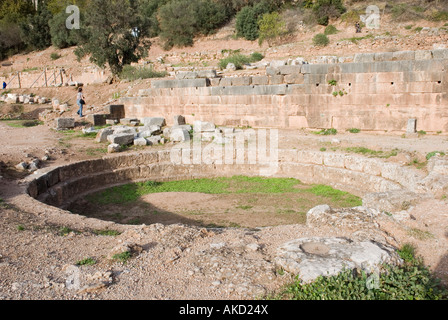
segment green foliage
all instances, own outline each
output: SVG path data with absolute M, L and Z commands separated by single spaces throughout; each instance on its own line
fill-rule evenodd
M 126 264 L 129 259 L 130 259 L 132 255 L 129 251 L 126 251 L 121 253 L 113 255 L 112 259 L 120 262 L 124 264 Z
M 426 159 L 428 160 L 437 155 L 445 156 L 445 153 L 440 151 L 434 151 L 432 152 L 431 152 L 426 155 Z
M 92 265 L 96 264 L 98 262 L 95 259 L 91 258 L 87 258 L 82 260 L 81 260 L 76 263 L 77 266 Z
M 119 76 L 122 79 L 127 79 L 133 81 L 139 79 L 158 78 L 162 78 L 168 75 L 166 71 L 160 72 L 153 70 L 153 68 L 149 68 L 135 67 L 129 65 L 125 65 L 127 66 L 124 66 L 122 71 Z
M 337 129 L 331 128 L 329 129 L 323 129 L 312 133 L 319 135 L 336 135 L 337 133 Z
M 32 48 L 41 50 L 46 48 L 51 45 L 51 39 L 50 28 L 48 22 L 51 20 L 52 16 L 51 12 L 47 8 L 46 3 L 42 1 L 38 1 L 38 9 L 36 14 L 28 16 L 27 20 L 22 22 L 20 25 L 21 31 L 21 36 L 25 44 Z
M 258 37 L 258 26 L 257 22 L 258 18 L 255 13 L 252 7 L 246 6 L 237 14 L 236 19 L 236 25 L 237 35 L 244 38 L 248 40 L 256 40 Z
M 347 132 L 354 133 L 359 133 L 361 130 L 357 128 L 351 128 L 347 130 L 349 131 Z
M 382 151 L 378 151 L 363 147 L 351 147 L 344 149 L 348 152 L 366 155 L 369 155 L 373 157 L 384 158 L 389 158 L 398 154 L 398 149 L 396 149 L 386 152 Z
M 78 57 L 78 59 L 88 54 L 90 55 L 90 60 L 102 68 L 107 64 L 111 69 L 112 73 L 116 75 L 120 73 L 124 66 L 136 62 L 145 57 L 150 46 L 150 42 L 147 38 L 149 34 L 149 17 L 144 16 L 140 10 L 140 2 L 129 0 L 122 1 L 118 0 L 91 0 L 86 10 L 86 16 L 83 31 L 81 35 L 81 44 L 75 52 Z
M 347 192 L 335 189 L 330 186 L 324 185 L 315 185 L 310 188 L 305 190 L 305 191 L 316 195 L 331 199 L 331 201 L 335 202 L 344 207 L 353 207 L 362 205 L 362 199 Z
M 331 79 L 333 80 L 329 80 L 328 83 L 330 86 L 336 86 L 337 84 L 337 80 Z
M 94 233 L 98 235 L 105 236 L 117 236 L 121 234 L 121 232 L 114 230 L 95 230 Z
M 425 135 L 428 133 L 426 131 L 422 130 L 421 130 L 417 132 L 419 136 L 420 135 Z
M 328 45 L 329 43 L 329 38 L 324 34 L 316 34 L 313 38 L 312 40 L 314 45 L 317 46 L 321 46 L 323 47 Z
M 326 35 L 330 35 L 337 34 L 339 31 L 336 27 L 332 25 L 328 25 L 325 29 L 324 34 Z
M 429 269 L 419 264 L 406 264 L 402 266 L 396 266 L 384 265 L 382 273 L 378 275 L 378 288 L 368 288 L 367 283 L 371 281 L 371 276 L 363 271 L 359 272 L 352 270 L 345 270 L 334 276 L 320 276 L 313 282 L 305 284 L 299 280 L 292 284 L 286 287 L 284 291 L 277 296 L 277 299 L 285 298 L 293 300 L 436 300 L 447 299 L 447 293 L 446 289 L 442 288 L 438 279 L 434 278 Z
M 343 4 L 343 0 L 316 0 L 313 6 L 313 11 L 317 19 L 318 24 L 327 26 L 330 18 L 337 18 L 341 16 L 341 14 L 345 13 L 346 9 Z
M 35 13 L 35 8 L 33 2 L 30 0 L 19 0 L 21 1 L 13 0 L 2 0 L 0 4 L 0 20 L 9 23 L 17 23 L 25 20 L 28 15 Z
M 228 20 L 229 17 L 226 12 L 225 7 L 222 3 L 206 0 L 193 0 L 194 6 L 194 14 L 196 26 L 196 32 L 205 35 L 211 34 L 213 33 Z
M 448 19 L 448 11 L 439 11 L 435 10 L 434 13 L 433 11 L 429 17 L 429 19 L 432 21 L 438 21 L 436 22 L 443 21 L 447 21 Z
M 249 62 L 256 62 L 261 61 L 264 57 L 261 53 L 257 52 L 253 52 L 250 56 L 251 61 Z
M 286 33 L 285 22 L 281 18 L 277 11 L 270 13 L 266 13 L 258 20 L 259 34 L 259 45 L 261 46 L 265 39 L 270 47 L 279 37 L 280 37 Z
M 51 60 L 57 60 L 62 57 L 61 56 L 61 55 L 55 52 L 50 55 Z
M 225 69 L 229 63 L 233 63 L 238 70 L 243 68 L 244 65 L 252 62 L 256 62 L 256 60 L 260 57 L 259 55 L 251 56 L 250 57 L 239 53 L 235 53 L 237 54 L 232 54 L 229 56 L 223 59 L 221 59 L 218 65 L 220 69 Z
M 416 248 L 411 244 L 407 244 L 409 243 L 405 244 L 396 252 L 399 254 L 400 258 L 404 260 L 406 263 L 410 263 L 413 264 L 419 262 L 421 262 L 416 259 Z
M 71 30 L 66 28 L 66 23 L 67 15 L 64 10 L 58 13 L 48 22 L 50 29 L 51 41 L 54 46 L 61 49 L 76 45 L 78 42 L 80 35 L 80 31 L 76 29 Z

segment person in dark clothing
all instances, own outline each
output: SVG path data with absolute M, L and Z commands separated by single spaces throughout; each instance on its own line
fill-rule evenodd
M 2 89 L 6 89 L 7 85 L 6 82 L 3 81 L 2 88 Z

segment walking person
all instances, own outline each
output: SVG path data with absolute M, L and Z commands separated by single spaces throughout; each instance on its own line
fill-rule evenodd
M 82 88 L 78 88 L 77 99 L 77 103 L 79 107 L 79 111 L 78 109 L 77 113 L 80 117 L 84 117 L 83 114 L 83 106 L 85 103 L 85 98 L 82 92 L 83 91 Z
M 2 86 L 3 90 L 6 89 L 7 85 L 5 81 L 4 80 Z

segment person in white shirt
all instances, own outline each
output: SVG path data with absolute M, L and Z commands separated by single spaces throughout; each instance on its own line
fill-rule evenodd
M 77 101 L 78 107 L 79 105 L 79 111 L 78 109 L 77 113 L 80 117 L 84 117 L 82 113 L 83 111 L 83 106 L 85 103 L 85 98 L 82 92 L 82 88 L 78 88 Z

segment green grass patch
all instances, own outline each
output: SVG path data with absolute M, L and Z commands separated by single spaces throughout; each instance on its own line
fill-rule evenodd
M 35 71 L 39 69 L 38 67 L 35 67 L 31 68 L 26 68 L 21 71 L 23 72 L 28 72 Z
M 61 55 L 55 52 L 50 55 L 51 60 L 57 60 L 62 57 L 61 56 Z
M 124 264 L 128 263 L 127 262 L 131 257 L 132 256 L 130 252 L 128 251 L 123 252 L 118 254 L 115 254 L 112 258 L 112 259 L 122 263 Z
M 351 128 L 347 130 L 348 132 L 353 133 L 358 133 L 362 130 L 355 128 Z
M 229 63 L 233 63 L 235 66 L 237 70 L 243 69 L 244 65 L 256 62 L 261 60 L 265 57 L 260 53 L 256 52 L 253 53 L 249 56 L 244 55 L 238 52 L 235 52 L 225 58 L 220 60 L 218 64 L 218 66 L 221 70 L 226 69 L 226 68 Z
M 26 228 L 22 225 L 18 225 L 17 228 L 18 231 L 24 231 L 25 229 Z
M 433 157 L 437 155 L 444 156 L 445 156 L 445 153 L 440 151 L 434 151 L 432 152 L 431 152 L 426 155 L 426 159 L 429 160 Z
M 312 132 L 313 134 L 322 135 L 336 135 L 337 133 L 337 129 L 331 128 L 329 129 L 324 129 L 317 131 Z
M 95 156 L 107 154 L 107 148 L 87 148 L 86 150 L 86 154 L 90 156 Z
M 350 147 L 345 149 L 347 152 L 360 154 L 373 157 L 382 158 L 389 158 L 398 154 L 398 149 L 395 149 L 390 151 L 384 152 L 386 151 L 378 151 L 363 147 Z
M 16 128 L 27 128 L 45 124 L 41 121 L 35 120 L 1 120 L 4 121 L 8 126 Z
M 447 288 L 442 286 L 440 282 L 423 263 L 422 259 L 416 256 L 415 247 L 406 243 L 397 252 L 404 261 L 403 265 L 397 266 L 383 265 L 379 274 L 368 274 L 364 271 L 348 270 L 344 270 L 337 275 L 331 276 L 321 276 L 311 283 L 302 283 L 299 279 L 288 285 L 279 293 L 267 298 L 295 300 L 444 300 L 448 299 L 448 293 Z M 366 284 L 373 284 L 369 286 Z
M 61 227 L 58 232 L 59 235 L 62 236 L 66 236 L 70 234 L 71 233 L 80 234 L 80 232 L 69 228 L 67 227 Z
M 328 25 L 325 29 L 324 34 L 326 35 L 330 35 L 337 34 L 339 31 L 336 27 L 332 25 Z
M 82 260 L 81 260 L 76 263 L 77 267 L 78 266 L 93 265 L 97 263 L 97 261 L 95 259 L 91 258 L 87 258 Z
M 96 230 L 93 232 L 97 235 L 106 236 L 118 236 L 122 233 L 121 232 L 114 230 Z
M 169 74 L 165 71 L 159 72 L 154 70 L 153 68 L 135 67 L 133 66 L 128 65 L 124 66 L 122 71 L 119 75 L 120 79 L 126 79 L 132 81 L 139 79 L 158 78 L 162 78 L 167 76 Z
M 319 196 L 329 199 L 333 202 L 342 207 L 354 207 L 362 205 L 362 199 L 358 197 L 347 192 L 332 188 L 331 186 L 323 185 L 314 185 L 308 189 L 304 189 L 304 192 L 308 192 L 313 194 Z
M 339 207 L 350 207 L 363 205 L 361 199 L 347 192 L 341 191 L 325 185 L 315 185 L 307 186 L 302 184 L 299 180 L 291 178 L 277 178 L 234 176 L 235 177 L 210 178 L 176 181 L 158 182 L 152 181 L 133 183 L 115 187 L 87 196 L 87 200 L 92 203 L 101 205 L 108 204 L 125 204 L 136 201 L 142 196 L 147 194 L 169 192 L 195 192 L 209 194 L 260 194 L 309 193 L 322 198 L 322 201 L 330 201 Z M 129 224 L 141 224 L 140 218 L 135 218 L 127 222 Z M 242 205 L 237 207 L 239 209 L 248 210 L 254 207 L 251 205 Z
M 358 44 L 358 41 L 367 40 L 365 39 L 370 39 L 374 38 L 374 35 L 370 34 L 362 37 L 357 37 L 345 38 L 341 40 L 346 40 L 350 41 L 355 44 Z

